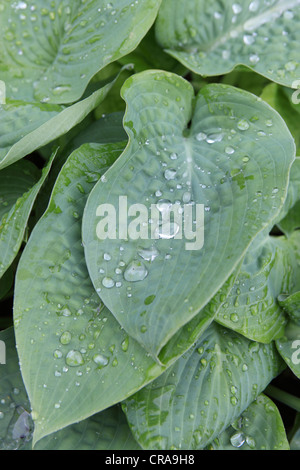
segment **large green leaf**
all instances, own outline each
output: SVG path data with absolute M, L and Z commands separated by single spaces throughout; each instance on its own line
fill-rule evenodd
M 33 410 L 35 425 L 34 442 L 44 436 L 85 418 L 122 400 L 159 375 L 164 369 L 158 366 L 134 340 L 130 338 L 100 301 L 88 276 L 81 240 L 81 219 L 87 196 L 97 180 L 121 153 L 125 144 L 98 145 L 94 144 L 83 146 L 72 154 L 65 164 L 56 182 L 47 211 L 35 227 L 19 263 L 16 279 L 14 306 L 14 319 L 17 343 L 23 377 Z
M 212 324 L 193 347 L 157 379 L 124 402 L 124 410 L 136 439 L 144 449 L 158 450 L 183 449 L 202 449 L 210 443 L 236 419 L 264 389 L 273 378 L 281 371 L 282 363 L 273 344 L 265 345 L 247 340 L 241 336 L 216 324 Z
M 123 154 L 95 187 L 88 200 L 83 221 L 83 238 L 89 272 L 95 287 L 104 303 L 128 333 L 143 345 L 153 356 L 157 356 L 160 350 L 178 330 L 198 313 L 221 287 L 243 257 L 251 242 L 260 231 L 270 226 L 279 213 L 286 197 L 290 167 L 294 159 L 295 149 L 293 140 L 281 117 L 257 97 L 229 86 L 212 85 L 202 88 L 195 100 L 192 86 L 176 74 L 158 71 L 147 71 L 133 76 L 125 82 L 122 93 L 127 105 L 124 125 L 130 141 Z M 167 222 L 171 204 L 182 210 L 193 209 L 193 204 L 204 211 L 204 247 L 200 249 L 203 223 L 197 213 L 197 244 L 191 244 L 181 236 L 178 217 L 170 231 Z M 119 208 L 120 197 L 126 197 L 128 206 L 133 212 L 139 202 L 143 204 L 143 220 L 149 239 L 134 239 L 127 233 L 126 208 Z M 122 213 L 123 225 L 105 239 L 105 234 L 98 238 L 98 223 L 104 224 L 105 220 L 96 215 L 103 204 L 111 204 L 118 218 Z M 157 222 L 163 212 L 164 222 L 160 227 Z M 128 222 L 136 223 L 128 216 Z
M 9 99 L 58 103 L 71 103 L 77 101 L 82 95 L 91 78 L 103 67 L 134 50 L 142 38 L 154 22 L 161 0 L 140 0 L 136 2 L 129 0 L 121 0 L 109 2 L 105 0 L 67 0 L 63 2 L 60 0 L 18 1 L 2 0 L 0 7 L 0 40 L 1 44 L 0 63 L 0 78 L 6 83 L 7 95 Z
M 133 437 L 121 407 L 116 405 L 81 422 L 73 425 L 44 438 L 35 445 L 34 450 L 49 450 L 53 451 L 64 450 L 111 450 L 124 451 L 133 450 L 142 450 Z
M 0 169 L 4 168 L 45 145 L 63 135 L 79 123 L 94 109 L 101 103 L 111 88 L 116 78 L 114 77 L 99 89 L 83 100 L 68 107 L 63 107 L 58 105 L 31 103 L 23 101 L 7 101 L 7 104 L 0 105 Z
M 287 89 L 275 83 L 269 83 L 264 89 L 260 95 L 262 99 L 270 104 L 273 108 L 277 110 L 283 118 L 288 126 L 296 142 L 297 152 L 300 148 L 300 132 L 298 124 L 299 116 L 299 112 L 293 107 L 292 100 L 292 96 L 287 96 L 286 90 Z M 294 93 L 296 92 L 292 90 Z
M 21 246 L 29 217 L 36 198 L 49 173 L 55 153 L 54 153 L 40 176 L 36 167 L 28 161 L 21 161 L 10 167 L 0 172 L 0 197 L 2 204 L 0 211 L 0 280 L 15 258 Z M 37 173 L 40 178 L 37 180 Z
M 205 76 L 223 75 L 231 71 L 238 65 L 244 65 L 275 82 L 295 88 L 294 82 L 299 78 L 300 66 L 298 50 L 298 44 L 300 40 L 300 0 L 271 0 L 267 2 L 256 0 L 244 0 L 240 2 L 233 0 L 190 0 L 186 3 L 179 0 L 163 0 L 156 25 L 156 32 L 158 40 L 168 53 L 174 57 L 191 70 Z
M 17 274 L 14 309 L 18 348 L 22 364 L 22 371 L 33 409 L 36 422 L 35 441 L 44 435 L 87 417 L 127 397 L 161 374 L 165 368 L 159 366 L 146 354 L 144 349 L 126 334 L 108 310 L 101 303 L 88 276 L 81 241 L 81 218 L 86 198 L 94 183 L 124 148 L 124 144 L 84 146 L 70 156 L 56 182 L 48 210 L 35 228 L 23 254 Z M 176 335 L 163 351 L 162 360 L 168 366 L 193 344 L 200 334 L 207 328 L 229 293 L 235 278 L 234 274 L 201 314 L 200 318 L 196 317 Z M 77 351 L 77 355 L 84 358 L 84 363 L 72 368 L 68 364 L 70 351 Z M 72 385 L 76 392 L 76 408 L 70 403 L 68 391 Z
M 283 421 L 277 408 L 273 402 L 262 393 L 241 415 L 238 419 L 210 445 L 213 450 L 267 450 L 289 450 L 289 445 L 287 438 Z
M 217 315 L 216 319 L 219 323 L 240 333 L 253 340 L 267 343 L 284 335 L 284 331 L 286 323 L 286 317 L 277 300 L 279 295 L 291 293 L 296 288 L 300 273 L 299 267 L 300 259 L 297 255 L 300 245 L 300 234 L 298 231 L 288 240 L 284 237 L 272 237 L 262 238 L 261 243 L 256 239 L 246 255 L 245 261 L 238 276 L 230 295 Z
M 0 333 L 0 340 L 6 344 L 6 365 L 1 365 L 0 374 L 0 450 L 31 450 L 32 444 L 33 423 L 30 413 L 30 406 L 20 371 L 17 352 L 16 351 L 13 327 Z M 136 450 L 140 448 L 133 438 L 124 415 L 119 406 L 115 406 L 69 427 L 43 439 L 35 446 L 34 450 Z

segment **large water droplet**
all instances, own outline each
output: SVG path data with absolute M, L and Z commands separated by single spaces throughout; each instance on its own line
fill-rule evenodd
M 142 262 L 135 260 L 134 260 L 129 264 L 124 272 L 124 277 L 126 281 L 130 282 L 134 282 L 141 281 L 145 279 L 148 273 L 148 272 L 145 266 Z
M 103 354 L 97 354 L 93 356 L 93 361 L 97 364 L 98 368 L 106 367 L 109 361 L 107 357 L 102 355 Z
M 82 354 L 78 351 L 74 350 L 70 350 L 67 355 L 66 358 L 66 364 L 70 366 L 71 367 L 76 367 L 84 364 L 84 360 Z
M 60 339 L 61 344 L 65 345 L 69 344 L 72 338 L 72 336 L 70 332 L 69 331 L 65 331 L 61 336 Z
M 176 172 L 177 173 L 175 169 L 167 169 L 164 174 L 165 179 L 168 180 L 174 180 L 176 176 Z
M 244 434 L 245 433 L 239 432 L 237 433 L 235 433 L 232 437 L 231 435 L 230 441 L 233 447 L 238 448 L 242 446 L 245 443 L 246 439 L 246 438 Z
M 242 130 L 243 131 L 248 130 L 250 126 L 247 120 L 243 119 L 239 121 L 237 125 L 238 129 Z
M 108 277 L 105 277 L 102 281 L 102 285 L 107 288 L 111 288 L 114 287 L 115 283 L 114 280 Z

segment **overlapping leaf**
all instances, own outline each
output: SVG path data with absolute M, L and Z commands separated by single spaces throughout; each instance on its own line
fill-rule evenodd
M 25 101 L 7 101 L 7 104 L 0 105 L 0 169 L 7 167 L 25 156 L 42 147 L 63 135 L 83 120 L 88 114 L 100 104 L 114 83 L 114 78 L 111 81 L 103 86 L 88 97 L 79 102 L 67 107 L 56 105 L 29 103 Z
M 286 197 L 290 169 L 295 153 L 294 142 L 285 124 L 277 113 L 255 96 L 228 86 L 212 85 L 203 88 L 195 100 L 192 86 L 178 75 L 157 71 L 148 71 L 128 78 L 121 92 L 128 105 L 124 123 L 130 141 L 124 153 L 96 186 L 88 200 L 83 223 L 83 236 L 89 273 L 96 289 L 105 304 L 129 334 L 140 342 L 154 357 L 174 334 L 203 308 L 224 283 L 243 257 L 251 242 L 259 232 L 270 225 L 278 215 Z M 142 221 L 148 232 L 148 239 L 133 239 L 127 232 L 126 221 L 117 230 L 116 235 L 98 238 L 97 226 L 104 221 L 97 216 L 97 209 L 103 204 L 112 204 L 119 221 L 119 214 L 126 215 L 126 208 L 118 209 L 121 197 L 126 198 L 128 209 L 138 203 L 143 204 L 147 212 Z M 187 244 L 177 218 L 169 231 L 164 229 L 151 214 L 152 208 L 168 217 L 171 203 L 183 211 L 186 206 L 200 205 L 204 210 L 204 245 L 201 250 L 202 221 L 193 214 L 193 221 L 197 223 L 198 246 Z M 134 222 L 129 216 L 127 223 Z
M 289 450 L 289 445 L 286 434 L 283 421 L 277 408 L 273 402 L 266 396 L 262 394 L 242 413 L 242 415 L 210 445 L 213 450 L 247 450 Z
M 286 316 L 277 300 L 279 295 L 291 293 L 295 288 L 300 275 L 299 266 L 300 259 L 295 255 L 300 246 L 300 232 L 293 235 L 289 241 L 282 237 L 271 237 L 263 238 L 261 242 L 257 239 L 248 253 L 229 297 L 216 317 L 218 322 L 256 341 L 267 343 L 284 335 L 284 331 L 286 323 Z
M 84 206 L 90 190 L 98 179 L 119 155 L 125 144 L 94 145 L 85 145 L 71 155 L 63 168 L 55 185 L 48 209 L 33 231 L 19 264 L 17 272 L 14 305 L 14 317 L 17 342 L 23 377 L 33 410 L 33 417 L 35 421 L 35 441 L 46 435 L 87 417 L 129 396 L 163 371 L 146 353 L 143 349 L 122 330 L 114 318 L 101 302 L 91 283 L 87 272 L 81 240 L 81 219 Z
M 136 439 L 144 449 L 156 450 L 185 449 L 203 449 L 242 414 L 244 410 L 254 401 L 272 379 L 281 371 L 282 363 L 274 345 L 265 345 L 247 340 L 241 336 L 213 323 L 201 337 L 197 343 L 160 377 L 124 402 L 124 410 Z
M 134 50 L 142 38 L 154 22 L 161 0 L 140 0 L 136 3 L 129 0 L 121 0 L 109 2 L 105 0 L 91 0 L 87 1 L 75 0 L 55 0 L 50 3 L 46 0 L 38 0 L 15 1 L 3 0 L 0 7 L 0 40 L 1 44 L 0 65 L 0 77 L 6 84 L 8 98 L 32 102 L 37 101 L 56 103 L 73 103 L 80 98 L 92 77 L 103 67 Z
M 13 328 L 8 329 L 0 332 L 0 341 L 4 342 L 6 353 L 6 364 L 0 365 L 1 369 L 0 380 L 0 450 L 27 450 L 31 449 L 31 442 L 33 429 L 30 414 L 30 405 L 22 380 L 18 364 L 18 358 L 15 346 L 15 341 Z
M 245 0 L 238 2 L 234 0 L 191 0 L 187 3 L 180 0 L 163 0 L 156 25 L 156 32 L 158 40 L 166 50 L 170 54 L 191 70 L 205 76 L 211 76 L 222 75 L 231 71 L 238 65 L 244 65 L 275 82 L 291 87 L 297 88 L 295 82 L 299 79 L 300 65 L 298 51 L 298 45 L 300 38 L 300 0 L 271 0 L 267 2 L 262 0 Z
M 284 336 L 276 341 L 276 344 L 281 355 L 287 364 L 297 377 L 300 378 L 300 296 L 299 291 L 289 296 L 279 296 L 279 302 L 281 306 L 287 313 L 290 319 L 286 327 Z
M 0 172 L 0 198 L 1 202 L 0 217 L 0 280 L 15 258 L 21 246 L 29 217 L 36 198 L 49 173 L 55 153 L 44 169 L 41 177 L 37 180 L 38 171 L 36 167 L 28 161 L 23 161 L 17 162 L 14 166 L 7 168 Z
M 0 333 L 0 340 L 6 342 L 7 364 L 1 366 L 3 371 L 0 378 L 0 418 L 1 422 L 0 435 L 0 450 L 31 450 L 32 442 L 33 422 L 30 415 L 30 405 L 22 379 L 16 349 L 13 327 Z M 118 405 L 52 435 L 43 439 L 35 446 L 35 450 L 136 450 L 140 448 L 133 438 L 123 413 Z

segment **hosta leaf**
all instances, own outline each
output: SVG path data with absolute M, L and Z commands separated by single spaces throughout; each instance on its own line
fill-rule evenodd
M 0 169 L 12 164 L 27 155 L 51 142 L 67 132 L 79 123 L 95 108 L 99 105 L 109 91 L 115 81 L 112 79 L 111 81 L 85 99 L 66 108 L 56 105 L 30 103 L 23 101 L 14 101 L 0 106 Z
M 10 167 L 0 171 L 0 198 L 2 205 L 0 212 L 0 279 L 11 264 L 15 258 L 21 246 L 29 217 L 36 198 L 49 173 L 55 153 L 48 163 L 37 182 L 37 176 L 39 173 L 36 167 L 28 161 L 21 161 Z
M 116 450 L 120 451 L 137 450 L 142 450 L 133 437 L 124 414 L 119 406 L 115 406 L 85 420 L 73 425 L 54 434 L 46 437 L 37 443 L 33 450 Z
M 157 379 L 124 402 L 124 410 L 135 437 L 144 449 L 168 450 L 173 449 L 201 449 L 207 446 L 239 416 L 281 370 L 282 364 L 274 345 L 265 345 L 247 340 L 241 336 L 216 324 L 212 324 L 204 333 L 195 345 L 172 366 Z
M 240 2 L 233 0 L 190 0 L 187 4 L 179 0 L 163 0 L 156 25 L 157 39 L 167 52 L 177 59 L 184 65 L 196 73 L 207 76 L 223 75 L 231 71 L 238 65 L 243 65 L 251 69 L 273 81 L 287 86 L 297 88 L 293 84 L 299 77 L 300 65 L 297 45 L 300 39 L 299 25 L 300 21 L 300 0 L 272 0 L 267 2 L 256 0 L 244 0 Z
M 98 145 L 83 145 L 71 155 L 64 166 L 56 182 L 47 211 L 35 227 L 19 263 L 16 279 L 14 306 L 14 318 L 17 343 L 23 379 L 32 405 L 35 424 L 34 441 L 74 423 L 82 420 L 122 400 L 159 375 L 164 369 L 158 366 L 134 340 L 130 338 L 100 301 L 88 276 L 81 241 L 81 222 L 83 210 L 88 194 L 98 179 L 121 153 L 125 144 Z
M 261 394 L 257 398 L 227 430 L 220 434 L 216 440 L 211 445 L 212 450 L 289 450 L 289 445 L 286 434 L 284 424 L 277 408 L 273 402 L 265 395 Z
M 192 86 L 177 75 L 159 71 L 147 71 L 133 76 L 126 81 L 122 91 L 127 107 L 124 124 L 130 142 L 123 154 L 93 190 L 86 206 L 83 224 L 83 236 L 89 273 L 96 289 L 104 303 L 122 326 L 154 356 L 178 330 L 198 313 L 221 287 L 243 257 L 251 242 L 259 232 L 270 225 L 278 215 L 286 197 L 290 166 L 294 159 L 294 143 L 284 122 L 271 108 L 253 95 L 228 86 L 212 85 L 203 88 L 195 100 Z M 201 250 L 203 223 L 197 212 L 197 242 L 191 245 L 180 230 L 181 221 L 177 218 L 171 229 L 167 230 L 168 207 L 172 204 L 179 209 L 193 209 L 193 202 L 204 214 L 204 245 Z M 98 238 L 98 224 L 105 222 L 96 215 L 101 205 L 109 203 L 116 212 L 117 220 L 122 210 L 121 232 L 117 224 L 117 231 L 111 230 L 110 239 L 102 235 Z M 133 237 L 124 220 L 126 208 L 118 209 L 125 196 L 128 208 L 133 211 L 138 203 L 143 205 L 143 228 L 143 237 L 148 239 L 138 239 L 141 234 L 135 233 Z M 162 212 L 165 222 L 160 226 L 155 222 Z M 138 223 L 129 216 L 127 222 Z M 150 213 L 154 207 L 154 219 Z M 121 274 L 119 263 L 124 267 Z
M 84 146 L 70 156 L 57 180 L 47 212 L 34 229 L 20 262 L 16 282 L 14 314 L 19 354 L 22 362 L 22 372 L 33 408 L 36 425 L 35 442 L 41 437 L 87 417 L 131 395 L 163 372 L 165 368 L 159 366 L 146 354 L 144 349 L 121 329 L 114 317 L 101 303 L 88 276 L 81 244 L 81 217 L 86 198 L 95 181 L 122 150 L 125 144 Z M 235 276 L 232 276 L 201 315 L 182 328 L 163 351 L 163 361 L 168 365 L 189 348 L 198 337 L 210 324 L 232 286 Z M 78 351 L 74 357 L 83 358 L 85 363 L 70 367 L 70 351 Z M 69 394 L 76 391 L 76 407 L 70 401 Z
M 298 201 L 289 212 L 284 219 L 283 219 L 277 224 L 280 229 L 285 235 L 290 236 L 295 230 L 300 229 L 300 201 Z
M 161 0 L 140 0 L 136 2 L 129 0 L 121 0 L 110 2 L 103 0 L 91 0 L 87 1 L 75 0 L 55 0 L 50 3 L 46 0 L 19 2 L 1 1 L 0 31 L 0 41 L 2 45 L 0 59 L 0 77 L 6 84 L 8 98 L 12 99 L 58 103 L 71 103 L 78 100 L 82 95 L 91 78 L 103 67 L 134 50 L 144 35 L 154 22 Z
M 278 302 L 279 304 L 285 311 L 293 321 L 300 324 L 300 292 L 297 292 L 291 295 L 285 295 L 283 294 L 278 297 Z
M 300 233 L 295 233 L 290 240 L 280 237 L 267 237 L 260 245 L 256 239 L 246 255 L 245 261 L 238 276 L 234 286 L 223 307 L 219 312 L 216 319 L 219 323 L 240 333 L 253 340 L 267 343 L 283 336 L 286 323 L 286 317 L 277 300 L 278 295 L 293 292 L 300 274 L 299 265 L 300 259 L 295 254 L 295 247 L 300 245 Z
M 297 123 L 299 119 L 299 114 L 293 106 L 291 96 L 287 96 L 286 92 L 286 88 L 274 83 L 271 83 L 266 86 L 263 91 L 260 95 L 263 100 L 267 102 L 282 116 L 289 128 L 295 140 L 296 144 L 297 150 L 300 149 L 300 134 L 299 127 Z M 297 93 L 293 89 L 292 92 Z
M 18 363 L 18 358 L 15 346 L 15 340 L 13 327 L 0 332 L 0 341 L 4 341 L 6 352 L 6 364 L 0 364 L 0 450 L 27 450 L 31 449 L 32 432 L 32 422 L 30 416 L 30 405 L 22 380 Z
M 30 405 L 22 379 L 15 344 L 13 327 L 0 333 L 0 340 L 5 342 L 7 363 L 1 366 L 0 373 L 0 450 L 31 450 L 32 444 L 33 423 L 30 413 Z M 138 450 L 139 446 L 133 438 L 124 415 L 119 406 L 115 406 L 69 427 L 43 439 L 35 446 L 35 450 Z

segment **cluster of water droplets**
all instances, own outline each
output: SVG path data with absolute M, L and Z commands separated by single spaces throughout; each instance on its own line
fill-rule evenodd
M 188 30 L 189 34 L 177 44 L 184 50 L 190 52 L 183 57 L 197 68 L 200 58 L 202 63 L 206 58 L 208 64 L 214 61 L 213 57 L 220 56 L 226 62 L 232 63 L 236 61 L 247 63 L 254 68 L 262 62 L 270 76 L 275 75 L 283 80 L 287 74 L 292 74 L 297 80 L 297 70 L 299 70 L 299 63 L 290 52 L 289 46 L 292 42 L 296 42 L 298 37 L 292 22 L 296 16 L 300 16 L 297 2 L 277 2 L 273 0 L 254 0 L 247 5 L 242 2 L 233 3 L 226 13 L 220 9 L 214 12 L 215 27 L 218 32 L 216 39 L 212 37 L 213 46 L 210 46 L 211 53 L 207 53 L 194 43 L 198 34 L 194 18 L 190 17 L 186 23 L 190 24 Z M 287 61 L 281 65 L 280 60 L 274 58 L 275 47 L 286 50 Z M 276 23 L 276 34 L 273 27 Z M 270 54 L 265 51 L 269 48 Z M 280 57 L 284 58 L 283 51 Z
M 232 427 L 237 431 L 233 433 L 230 438 L 230 442 L 233 447 L 237 448 L 241 448 L 242 446 L 247 444 L 251 449 L 254 449 L 256 445 L 255 439 L 250 435 L 247 434 L 247 429 L 250 425 L 251 424 L 249 418 L 242 416 L 232 424 Z

